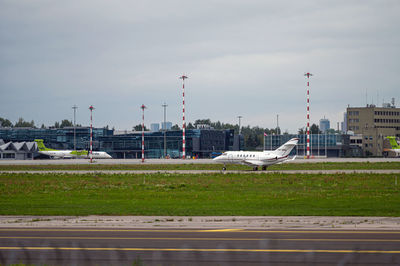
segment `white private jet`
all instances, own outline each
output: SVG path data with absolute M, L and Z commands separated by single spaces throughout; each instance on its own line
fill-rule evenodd
M 43 154 L 48 156 L 51 158 L 62 158 L 60 159 L 69 158 L 89 158 L 89 152 L 86 150 L 72 151 L 74 150 L 58 150 L 52 149 L 45 147 L 45 146 L 42 139 L 35 139 L 36 144 L 37 142 L 38 149 L 40 154 Z M 97 151 L 93 151 L 92 154 L 92 158 L 97 159 L 111 159 L 112 157 L 108 154 L 105 152 Z
M 269 165 L 277 164 L 282 163 L 289 160 L 294 160 L 295 156 L 291 159 L 289 159 L 289 155 L 292 150 L 297 144 L 299 140 L 298 138 L 292 138 L 287 142 L 274 151 L 265 151 L 261 152 L 247 151 L 231 151 L 225 152 L 221 155 L 213 159 L 215 162 L 224 164 L 223 170 L 226 170 L 226 164 L 239 164 L 253 166 L 253 170 L 257 171 L 258 167 L 262 167 L 262 170 L 266 170 Z

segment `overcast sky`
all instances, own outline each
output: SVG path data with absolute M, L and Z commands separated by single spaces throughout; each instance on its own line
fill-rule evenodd
M 400 0 L 275 1 L 257 0 L 174 1 L 82 0 L 57 1 L 51 0 L 0 0 L 0 116 L 15 122 L 20 116 L 39 125 L 51 125 L 63 119 L 73 120 L 72 105 L 77 104 L 77 124 L 90 125 L 89 105 L 94 105 L 94 127 L 108 126 L 123 130 L 141 123 L 141 104 L 146 104 L 145 124 L 163 121 L 163 102 L 168 103 L 167 120 L 182 125 L 182 83 L 178 77 L 183 74 L 189 76 L 185 83 L 186 93 L 186 122 L 206 118 L 216 121 L 238 123 L 237 115 L 243 116 L 242 125 L 276 127 L 276 114 L 279 114 L 279 126 L 293 134 L 306 125 L 306 81 L 303 73 L 310 72 L 314 74 L 310 81 L 311 123 L 318 123 L 323 116 L 330 119 L 332 128 L 343 119 L 343 113 L 347 106 L 365 106 L 366 102 L 380 105 L 394 97 L 400 107 Z

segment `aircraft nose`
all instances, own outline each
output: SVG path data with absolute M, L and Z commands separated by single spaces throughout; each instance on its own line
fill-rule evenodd
M 213 157 L 213 161 L 218 161 L 220 158 L 220 156 L 218 156 L 214 158 Z

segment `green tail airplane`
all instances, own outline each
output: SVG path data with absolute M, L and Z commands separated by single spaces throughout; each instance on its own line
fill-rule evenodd
M 396 137 L 392 136 L 387 136 L 389 137 L 385 137 L 390 140 L 389 141 L 391 145 L 391 147 L 390 151 L 395 152 L 395 153 L 397 157 L 400 156 L 400 147 L 396 140 Z
M 39 151 L 40 154 L 43 154 L 48 156 L 51 158 L 85 158 L 89 157 L 89 152 L 86 150 L 75 151 L 73 150 L 57 150 L 49 148 L 46 147 L 43 142 L 43 139 L 34 139 L 37 144 Z M 108 154 L 105 152 L 93 151 L 92 153 L 92 157 L 96 159 L 111 159 L 112 157 Z

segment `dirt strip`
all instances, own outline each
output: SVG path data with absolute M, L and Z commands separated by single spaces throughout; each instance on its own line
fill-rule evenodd
M 202 228 L 257 229 L 309 229 L 316 230 L 320 229 L 357 230 L 400 230 L 400 217 L 333 217 L 311 216 L 195 216 L 191 217 L 181 216 L 78 216 L 0 216 L 0 228 L 20 227 L 49 228 L 83 228 L 87 227 L 110 228 L 181 228 L 179 229 Z

